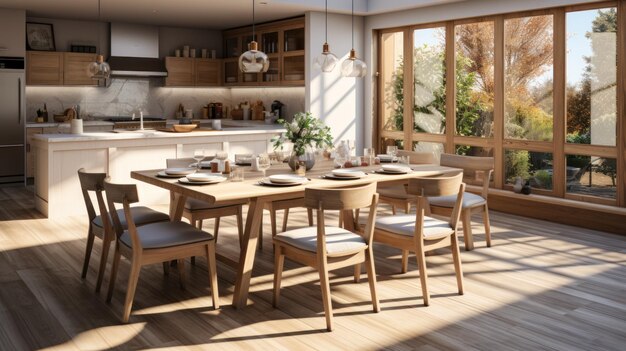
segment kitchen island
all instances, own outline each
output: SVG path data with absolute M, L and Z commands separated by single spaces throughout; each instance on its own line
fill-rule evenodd
M 271 139 L 285 130 L 279 125 L 260 125 L 255 128 L 224 128 L 224 130 L 201 130 L 188 133 L 171 133 L 156 131 L 138 131 L 115 133 L 109 132 L 74 134 L 40 134 L 33 136 L 32 146 L 35 159 L 34 179 L 35 189 L 35 203 L 37 210 L 51 219 L 87 213 L 85 207 L 77 174 L 77 169 L 84 168 L 90 172 L 106 172 L 114 183 L 137 183 L 130 178 L 130 171 L 148 169 L 165 168 L 166 159 L 173 158 L 192 157 L 195 149 L 204 149 L 207 155 L 211 155 L 218 151 L 227 151 L 233 160 L 235 154 L 255 154 L 272 151 Z M 169 203 L 169 194 L 165 191 L 143 184 L 138 184 L 140 203 L 148 205 Z

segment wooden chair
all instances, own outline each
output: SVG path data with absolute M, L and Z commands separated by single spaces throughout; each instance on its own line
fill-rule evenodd
M 428 306 L 430 298 L 427 285 L 427 271 L 424 252 L 444 247 L 451 246 L 459 294 L 463 295 L 463 280 L 459 248 L 457 238 L 457 224 L 459 220 L 465 185 L 462 181 L 462 172 L 455 175 L 446 175 L 428 178 L 414 178 L 409 180 L 408 189 L 409 194 L 416 196 L 417 210 L 415 215 L 407 214 L 380 217 L 375 221 L 374 241 L 406 251 L 414 251 L 416 254 L 422 289 L 424 305 Z M 429 206 L 427 196 L 452 196 L 456 197 L 451 217 L 446 221 L 425 216 Z
M 281 280 L 285 256 L 294 261 L 308 265 L 318 270 L 326 319 L 327 330 L 332 331 L 332 320 L 333 316 L 328 272 L 342 267 L 355 266 L 366 263 L 367 272 L 374 312 L 380 312 L 379 304 L 376 292 L 376 280 L 372 247 L 372 235 L 378 200 L 378 196 L 375 192 L 375 183 L 364 186 L 351 188 L 333 189 L 319 189 L 309 188 L 305 189 L 305 206 L 309 209 L 317 211 L 317 226 L 313 226 L 291 230 L 277 234 L 274 238 L 275 258 L 274 287 L 273 306 L 277 306 L 279 301 Z M 325 226 L 324 211 L 328 210 L 351 211 L 369 206 L 369 216 L 362 235 L 347 229 L 339 227 Z
M 238 234 L 240 242 L 243 236 L 243 225 L 242 206 L 248 202 L 237 201 L 216 205 L 211 205 L 203 201 L 191 198 L 188 198 L 185 204 L 183 212 L 183 217 L 189 220 L 191 224 L 202 230 L 203 220 L 210 219 L 214 219 L 214 231 L 215 241 L 217 241 L 221 217 L 230 216 L 236 216 Z M 166 159 L 166 165 L 168 168 L 175 167 L 187 167 L 191 164 L 197 162 L 192 158 L 180 158 L 178 159 Z M 204 158 L 207 160 L 212 158 Z
M 289 212 L 291 208 L 304 207 L 304 199 L 290 199 L 286 200 L 280 200 L 266 203 L 264 209 L 270 211 L 270 219 L 272 238 L 277 234 L 277 211 L 284 210 L 282 225 L 282 232 L 287 231 L 287 228 Z M 308 223 L 309 226 L 313 226 L 313 214 L 312 209 L 307 209 Z M 259 238 L 259 249 L 262 250 L 263 246 L 262 236 Z M 261 223 L 261 231 L 263 226 Z
M 106 173 L 88 173 L 82 168 L 78 170 L 78 175 L 89 219 L 89 224 L 87 242 L 83 267 L 81 277 L 85 280 L 87 273 L 95 236 L 102 239 L 102 248 L 96 286 L 96 292 L 100 291 L 106 267 L 111 242 L 115 241 L 115 235 L 110 218 L 107 211 L 103 194 L 104 190 L 104 181 L 106 177 Z M 141 206 L 131 208 L 131 214 L 136 225 L 139 226 L 151 223 L 163 221 L 169 221 L 169 215 Z M 97 215 L 89 193 L 95 193 L 99 215 Z M 122 228 L 126 228 L 127 224 L 124 216 L 121 222 Z
M 441 154 L 440 165 L 463 169 L 464 177 L 466 183 L 473 183 L 481 185 L 481 195 L 468 192 L 464 193 L 461 215 L 463 226 L 465 249 L 469 251 L 473 249 L 474 247 L 471 223 L 471 216 L 475 213 L 482 213 L 485 231 L 486 244 L 487 248 L 491 246 L 491 241 L 490 226 L 487 200 L 490 180 L 494 167 L 494 157 L 486 157 L 466 156 L 450 154 Z M 455 203 L 455 196 L 443 196 L 441 197 L 434 197 L 429 199 L 430 206 L 432 214 L 441 214 L 446 215 L 450 214 Z
M 131 266 L 123 313 L 123 321 L 128 323 L 140 272 L 142 266 L 157 263 L 164 263 L 177 259 L 181 288 L 184 288 L 184 259 L 193 256 L 206 256 L 207 259 L 213 305 L 215 309 L 219 308 L 219 299 L 215 255 L 215 241 L 213 236 L 187 223 L 170 221 L 154 223 L 138 227 L 133 220 L 130 204 L 139 202 L 136 185 L 132 184 L 113 184 L 105 179 L 104 186 L 107 196 L 107 201 L 117 237 L 113 265 L 107 298 L 107 302 L 111 301 L 121 256 L 123 255 L 131 260 Z M 114 205 L 122 203 L 123 213 L 128 227 L 125 231 Z

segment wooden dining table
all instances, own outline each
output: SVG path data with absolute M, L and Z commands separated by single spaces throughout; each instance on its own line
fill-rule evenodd
M 234 266 L 237 271 L 232 306 L 239 308 L 246 306 L 250 284 L 264 208 L 266 203 L 282 200 L 297 199 L 303 198 L 305 188 L 310 187 L 330 188 L 363 185 L 374 182 L 379 183 L 406 183 L 407 179 L 418 176 L 432 176 L 461 170 L 432 164 L 409 165 L 414 171 L 404 174 L 382 174 L 374 172 L 380 169 L 381 165 L 353 168 L 365 171 L 368 175 L 360 179 L 342 180 L 327 179 L 322 176 L 331 172 L 333 165 L 332 161 L 322 161 L 316 163 L 314 168 L 305 173 L 309 181 L 303 185 L 289 186 L 270 186 L 258 184 L 262 177 L 262 173 L 258 171 L 252 171 L 249 166 L 244 169 L 245 180 L 237 182 L 229 180 L 221 183 L 206 185 L 184 185 L 175 179 L 158 177 L 157 173 L 163 169 L 134 171 L 130 172 L 132 178 L 167 190 L 171 192 L 170 215 L 172 221 L 181 221 L 186 198 L 194 198 L 215 205 L 240 200 L 249 200 L 249 205 L 239 257 Z M 275 164 L 267 171 L 267 175 L 293 173 L 286 164 Z M 344 215 L 344 222 L 353 223 L 352 211 L 347 211 Z

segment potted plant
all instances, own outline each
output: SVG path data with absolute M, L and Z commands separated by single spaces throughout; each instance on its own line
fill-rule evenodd
M 300 112 L 295 114 L 293 119 L 290 123 L 280 118 L 277 122 L 285 126 L 286 132 L 272 139 L 274 150 L 279 149 L 283 150 L 285 142 L 289 142 L 293 144 L 292 154 L 289 161 L 290 167 L 295 171 L 299 171 L 300 167 L 309 170 L 314 166 L 315 160 L 312 153 L 314 148 L 320 148 L 331 147 L 333 143 L 333 139 L 329 127 L 325 125 L 322 121 L 316 118 L 309 112 Z

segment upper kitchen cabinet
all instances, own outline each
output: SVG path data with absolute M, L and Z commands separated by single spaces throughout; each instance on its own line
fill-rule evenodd
M 18 10 L 0 9 L 0 56 L 9 57 L 24 57 L 26 50 L 25 45 L 26 41 L 25 32 L 25 25 L 26 19 L 24 10 Z
M 221 84 L 222 68 L 222 61 L 217 59 L 209 59 L 195 58 L 195 86 L 218 86 Z
M 62 85 L 64 77 L 64 66 L 63 62 L 64 56 L 62 52 L 30 51 L 28 51 L 26 57 L 26 85 Z
M 166 79 L 166 86 L 194 86 L 196 81 L 195 76 L 195 58 L 173 57 L 167 57 L 165 62 L 168 75 Z
M 97 86 L 97 81 L 91 78 L 88 73 L 88 65 L 96 60 L 96 54 L 82 53 L 77 53 L 65 52 L 63 59 L 63 64 L 64 68 L 63 73 L 63 81 L 64 85 L 83 85 L 85 86 L 90 85 Z

